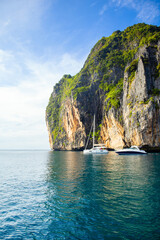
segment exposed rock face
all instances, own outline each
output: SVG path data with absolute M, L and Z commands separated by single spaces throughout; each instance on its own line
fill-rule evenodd
M 80 119 L 80 114 L 78 108 L 76 107 L 76 103 L 73 102 L 73 98 L 72 101 L 69 97 L 69 99 L 67 99 L 64 106 L 63 119 L 64 129 L 67 135 L 68 143 L 66 147 L 67 150 L 78 149 L 83 148 L 84 146 L 85 141 L 86 137 L 85 129 Z
M 159 87 L 157 83 L 160 79 L 159 77 L 155 79 L 156 67 L 160 61 L 159 57 L 157 58 L 159 51 L 152 47 L 144 48 L 140 49 L 138 56 L 138 64 L 133 81 L 129 82 L 128 72 L 124 73 L 123 104 L 123 116 L 125 136 L 125 142 L 129 145 L 134 145 L 143 146 L 147 145 L 151 148 L 156 148 L 160 147 L 160 115 L 159 102 L 160 98 L 159 93 Z M 152 92 L 156 89 L 157 95 Z
M 113 149 L 116 147 L 116 148 L 120 148 L 124 146 L 125 145 L 124 138 L 124 129 L 122 125 L 119 122 L 115 116 L 113 112 L 110 111 L 108 115 L 109 115 L 109 117 L 105 116 L 105 118 L 104 118 L 101 130 L 101 134 L 102 142 L 105 142 L 107 147 Z
M 160 28 L 143 24 L 139 24 L 129 28 L 122 32 L 118 31 L 114 33 L 108 38 L 102 38 L 93 48 L 80 73 L 73 77 L 66 74 L 54 88 L 46 113 L 46 120 L 49 133 L 49 138 L 51 149 L 65 150 L 84 149 L 93 119 L 93 115 L 96 114 L 96 130 L 97 142 L 104 142 L 108 148 L 121 148 L 126 146 L 135 145 L 151 150 L 160 150 Z

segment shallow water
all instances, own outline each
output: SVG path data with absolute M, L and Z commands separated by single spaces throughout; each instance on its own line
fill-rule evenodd
M 149 154 L 141 156 L 120 156 L 113 152 L 102 156 L 88 156 L 84 155 L 80 152 L 60 152 L 38 151 L 0 151 L 0 239 L 67 239 L 96 239 L 160 239 L 160 154 Z

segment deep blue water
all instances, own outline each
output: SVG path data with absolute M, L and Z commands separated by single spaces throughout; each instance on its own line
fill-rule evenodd
M 86 156 L 79 152 L 60 152 L 38 151 L 0 151 L 0 239 L 44 239 L 61 239 L 81 240 L 90 239 L 96 240 L 113 239 L 150 239 L 160 239 L 160 154 L 150 154 L 142 156 L 119 156 L 115 153 L 111 152 L 107 155 L 99 156 Z

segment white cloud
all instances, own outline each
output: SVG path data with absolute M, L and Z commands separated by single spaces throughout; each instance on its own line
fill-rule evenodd
M 103 6 L 100 12 L 98 13 L 101 15 L 103 15 L 107 9 L 107 5 L 106 4 L 104 5 Z
M 51 93 L 53 89 L 53 85 L 60 80 L 60 79 L 65 73 L 76 74 L 82 66 L 83 60 L 77 60 L 68 54 L 62 55 L 58 62 L 53 59 L 49 61 L 43 61 L 34 57 L 31 58 L 22 54 L 21 59 L 19 59 L 19 55 L 17 55 L 0 50 L 0 69 L 3 67 L 5 71 L 0 71 L 0 77 L 3 81 L 0 88 L 0 142 L 0 148 L 49 148 L 47 130 L 45 124 L 45 110 Z M 9 84 L 17 78 L 17 68 L 18 70 L 18 79 L 13 86 L 13 84 Z M 7 76 L 7 81 L 4 77 L 4 72 Z
M 149 23 L 152 23 L 153 20 L 160 15 L 160 8 L 159 10 L 158 6 L 155 5 L 151 2 L 149 2 L 145 1 L 147 2 L 143 3 L 142 7 L 138 7 L 140 8 L 136 10 L 139 10 L 138 13 L 137 17 L 141 20 Z
M 6 0 L 1 0 L 0 3 L 0 18 L 1 30 L 0 35 L 10 32 L 10 33 L 15 31 L 17 29 L 18 31 L 22 30 L 26 31 L 26 29 L 33 29 L 39 27 L 41 22 L 41 18 L 48 3 L 44 0 Z
M 115 6 L 122 7 L 126 7 L 134 9 L 137 13 L 137 19 L 138 19 L 147 23 L 152 23 L 156 17 L 160 16 L 160 6 L 157 2 L 149 0 L 112 0 L 113 3 L 117 5 Z
M 50 4 L 53 6 L 54 0 L 4 0 L 0 0 L 0 23 L 1 27 L 0 36 L 0 109 L 0 149 L 5 148 L 49 148 L 48 134 L 45 122 L 45 110 L 49 100 L 50 95 L 53 89 L 54 84 L 59 81 L 62 76 L 67 73 L 76 74 L 81 68 L 83 63 L 83 59 L 79 59 L 67 53 L 60 54 L 49 59 L 49 56 L 46 57 L 42 52 L 38 52 L 39 58 L 36 55 L 35 45 L 41 46 L 41 50 L 45 53 L 45 46 L 39 45 L 38 39 L 36 39 L 36 45 L 29 44 L 34 41 L 31 33 L 40 34 L 43 26 L 42 22 L 45 15 Z M 27 46 L 33 46 L 29 49 Z
M 134 4 L 134 1 L 132 0 L 113 0 L 111 1 L 117 4 L 115 5 L 122 6 L 126 6 L 130 4 L 132 4 L 130 5 Z
M 0 50 L 0 86 L 8 84 L 13 85 L 17 84 L 17 82 L 21 80 L 22 71 L 22 67 L 20 67 L 19 62 L 18 63 L 16 58 L 15 60 L 15 56 L 9 51 L 5 51 L 1 49 Z M 14 74 L 14 78 L 12 77 Z

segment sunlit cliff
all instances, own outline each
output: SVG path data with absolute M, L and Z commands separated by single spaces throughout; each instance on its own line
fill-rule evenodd
M 66 75 L 55 85 L 46 110 L 46 121 L 48 130 L 51 149 L 64 150 L 74 150 L 83 149 L 86 143 L 87 139 L 93 119 L 93 115 L 96 114 L 96 141 L 105 143 L 108 148 L 121 148 L 126 146 L 135 145 L 151 150 L 160 150 L 160 55 L 160 27 L 143 24 L 137 24 L 122 31 L 116 31 L 109 37 L 104 37 L 98 41 L 91 51 L 81 71 L 74 76 Z

